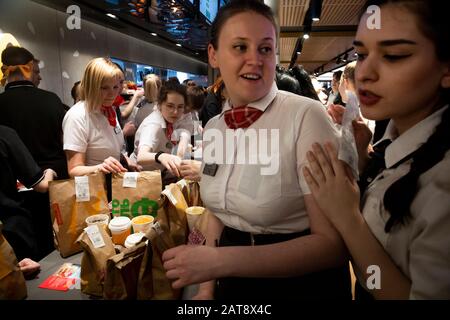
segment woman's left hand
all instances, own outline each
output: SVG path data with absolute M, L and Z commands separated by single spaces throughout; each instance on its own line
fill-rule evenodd
M 174 280 L 171 287 L 178 289 L 190 284 L 200 283 L 217 278 L 214 274 L 214 270 L 217 270 L 217 264 L 220 259 L 217 248 L 207 246 L 193 245 L 182 245 L 165 251 L 162 257 L 163 265 L 166 270 L 166 275 L 169 279 Z
M 313 151 L 307 152 L 307 157 L 309 164 L 309 168 L 304 166 L 303 171 L 307 183 L 318 205 L 324 213 L 339 231 L 351 225 L 351 220 L 355 217 L 360 218 L 359 203 L 359 189 L 350 169 L 345 163 L 338 159 L 337 151 L 331 143 L 325 143 L 325 150 L 316 142 L 313 146 Z

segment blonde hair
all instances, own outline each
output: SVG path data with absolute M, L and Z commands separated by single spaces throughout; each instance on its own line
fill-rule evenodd
M 102 104 L 101 89 L 102 84 L 105 80 L 107 81 L 116 78 L 119 80 L 121 71 L 109 58 L 97 58 L 90 61 L 87 66 L 80 84 L 81 100 L 84 100 L 88 111 L 91 112 L 100 108 Z
M 155 74 L 147 74 L 144 79 L 144 83 L 149 79 L 153 79 L 156 83 L 157 89 L 159 95 L 159 90 L 160 90 L 162 86 L 162 82 L 159 76 Z
M 148 102 L 153 102 L 157 101 L 159 91 L 158 88 L 157 82 L 155 77 L 146 77 L 144 84 L 144 93 L 146 98 Z
M 350 81 L 354 86 L 355 84 L 355 70 L 357 61 L 352 61 L 346 65 L 343 72 L 342 77 L 348 81 Z

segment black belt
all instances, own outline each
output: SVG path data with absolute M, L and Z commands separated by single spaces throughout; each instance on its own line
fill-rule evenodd
M 244 246 L 257 245 L 263 245 L 281 242 L 291 240 L 300 237 L 305 236 L 310 234 L 310 228 L 300 232 L 281 234 L 256 234 L 248 232 L 244 232 L 230 227 L 225 226 L 222 232 L 221 237 L 219 242 L 219 246 L 229 246 L 240 245 Z

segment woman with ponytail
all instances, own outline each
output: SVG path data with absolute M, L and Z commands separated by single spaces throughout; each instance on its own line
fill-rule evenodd
M 364 117 L 375 120 L 391 119 L 384 135 L 378 145 L 387 145 L 381 158 L 385 164 L 364 191 L 360 201 L 360 189 L 342 161 L 338 161 L 337 152 L 331 145 L 320 146 L 316 144 L 308 155 L 309 167 L 304 169 L 304 175 L 319 206 L 341 235 L 349 250 L 358 280 L 356 298 L 369 294 L 376 299 L 450 299 L 450 118 L 449 101 L 450 77 L 449 20 L 439 1 L 431 0 L 379 0 L 367 2 L 365 9 L 374 4 L 380 8 L 381 26 L 371 29 L 372 11 L 368 11 L 361 18 L 354 44 L 359 57 L 356 69 L 356 83 Z M 360 154 L 360 164 L 365 163 L 372 168 L 375 158 L 370 154 Z

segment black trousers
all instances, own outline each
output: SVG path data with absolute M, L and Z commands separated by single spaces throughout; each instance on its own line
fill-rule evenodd
M 315 299 L 346 299 L 351 300 L 351 283 L 348 263 L 343 266 L 297 277 L 281 278 L 224 278 L 218 279 L 215 292 L 215 299 L 222 300 L 238 299 L 245 300 L 282 300 Z M 300 233 L 286 234 L 254 235 L 253 240 L 250 233 L 244 232 L 227 227 L 225 227 L 221 235 L 219 246 L 244 246 L 255 245 L 262 245 L 276 243 L 289 240 L 310 234 L 310 229 Z M 272 263 L 278 263 L 275 259 Z

